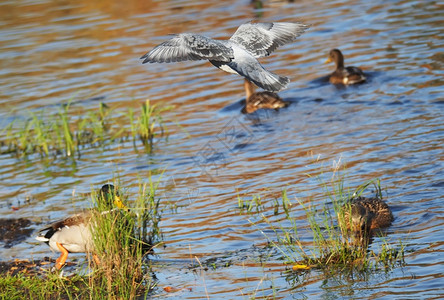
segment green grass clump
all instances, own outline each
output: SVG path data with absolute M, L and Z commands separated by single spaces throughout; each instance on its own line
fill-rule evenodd
M 392 267 L 398 263 L 402 263 L 404 255 L 404 246 L 401 241 L 398 245 L 389 244 L 384 238 L 379 251 L 369 251 L 369 238 L 357 237 L 347 230 L 344 225 L 344 209 L 351 208 L 345 204 L 351 197 L 360 195 L 372 183 L 381 196 L 380 180 L 372 180 L 354 190 L 344 188 L 345 178 L 335 171 L 329 184 L 321 182 L 321 186 L 329 200 L 321 206 L 309 200 L 305 202 L 297 199 L 298 205 L 304 209 L 309 226 L 308 232 L 312 237 L 311 241 L 301 238 L 296 222 L 287 209 L 286 214 L 286 220 L 290 222 L 291 226 L 274 225 L 271 220 L 263 215 L 263 219 L 272 229 L 276 233 L 277 241 L 273 241 L 270 237 L 266 236 L 270 242 L 283 256 L 286 263 L 293 265 L 293 270 L 299 271 L 314 268 L 344 270 L 357 270 L 364 271 L 375 270 L 381 267 L 387 268 Z M 286 193 L 283 193 L 282 202 L 287 203 L 286 207 L 292 207 Z
M 64 271 L 52 271 L 39 269 L 13 275 L 8 273 L 0 275 L 0 299 L 133 299 L 148 295 L 156 285 L 156 281 L 153 279 L 149 260 L 146 255 L 153 253 L 153 248 L 160 244 L 162 239 L 158 224 L 161 218 L 159 207 L 160 202 L 156 195 L 156 191 L 159 181 L 153 182 L 150 175 L 148 183 L 140 183 L 138 197 L 133 201 L 125 201 L 128 209 L 116 209 L 106 212 L 102 212 L 107 204 L 100 201 L 94 191 L 91 196 L 93 206 L 98 208 L 94 213 L 92 220 L 94 251 L 88 255 L 88 263 L 75 271 L 79 273 L 63 277 Z M 123 198 L 122 188 L 119 195 Z
M 18 274 L 14 276 L 8 275 L 4 275 L 0 277 L 0 299 L 16 300 L 21 299 L 86 299 L 88 298 L 85 278 L 79 275 L 74 275 L 69 278 L 60 277 L 57 273 L 47 273 L 44 277 L 40 276 L 27 276 L 23 274 Z
M 239 207 L 241 213 L 243 212 L 250 213 L 255 211 L 257 213 L 264 211 L 264 206 L 263 208 L 262 200 L 260 195 L 255 195 L 250 199 L 244 199 L 239 195 L 237 196 L 238 200 L 238 209 Z
M 137 118 L 135 117 L 134 112 L 131 108 L 128 109 L 127 116 L 129 120 L 131 127 L 131 135 L 133 140 L 134 148 L 137 150 L 136 142 L 138 138 L 142 143 L 147 151 L 147 152 L 151 152 L 153 145 L 153 139 L 158 135 L 163 135 L 165 127 L 163 125 L 163 120 L 161 114 L 165 111 L 169 110 L 173 107 L 169 106 L 165 107 L 160 107 L 156 104 L 152 104 L 148 98 L 141 106 L 141 111 Z M 158 129 L 160 132 L 156 133 Z
M 82 148 L 106 146 L 116 142 L 123 142 L 131 138 L 137 152 L 137 141 L 141 141 L 147 154 L 152 152 L 154 138 L 165 135 L 165 126 L 161 115 L 165 110 L 170 110 L 172 106 L 161 107 L 146 100 L 136 113 L 131 107 L 125 112 L 118 113 L 102 102 L 98 109 L 86 112 L 74 111 L 69 103 L 61 108 L 54 115 L 43 111 L 38 113 L 30 112 L 24 120 L 16 119 L 5 127 L 0 133 L 0 154 L 12 153 L 17 157 L 22 157 L 32 154 L 38 154 L 42 157 L 56 156 L 73 157 L 80 157 Z
M 240 214 L 258 214 L 263 213 L 271 209 L 274 215 L 278 215 L 281 209 L 283 210 L 287 216 L 290 212 L 292 204 L 288 199 L 286 190 L 283 190 L 281 194 L 282 204 L 277 197 L 274 197 L 273 201 L 270 205 L 269 201 L 263 201 L 263 198 L 260 194 L 251 196 L 241 195 L 238 193 L 237 197 L 238 203 L 238 207 Z
M 95 233 L 94 240 L 95 250 L 94 254 L 99 262 L 89 280 L 92 295 L 106 295 L 111 298 L 122 299 L 133 299 L 138 296 L 148 293 L 155 285 L 150 273 L 149 261 L 145 257 L 152 252 L 153 246 L 161 240 L 158 224 L 160 220 L 159 205 L 159 200 L 154 196 L 158 183 L 154 183 L 150 180 L 150 184 L 141 184 L 138 198 L 128 207 L 128 211 L 124 210 L 116 210 L 109 213 L 100 213 L 100 208 L 95 217 Z

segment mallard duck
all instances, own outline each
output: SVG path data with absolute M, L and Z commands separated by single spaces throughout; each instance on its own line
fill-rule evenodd
M 246 92 L 246 99 L 245 106 L 242 110 L 242 113 L 248 113 L 246 114 L 252 113 L 259 109 L 263 108 L 270 109 L 277 109 L 282 108 L 288 106 L 288 102 L 282 100 L 276 93 L 267 91 L 261 92 L 255 92 L 255 88 L 254 84 L 249 81 L 250 80 L 244 79 L 244 84 Z
M 390 208 L 385 202 L 378 198 L 372 198 L 358 197 L 352 199 L 349 203 L 344 206 L 344 219 L 346 227 L 354 233 L 360 233 L 369 236 L 376 230 L 390 226 L 394 218 Z
M 89 253 L 93 248 L 93 231 L 91 228 L 91 220 L 93 216 L 93 210 L 88 210 L 59 221 L 52 224 L 47 227 L 40 230 L 41 235 L 35 238 L 38 240 L 46 242 L 52 250 L 61 252 L 60 256 L 56 261 L 56 269 L 61 269 L 65 263 L 69 253 Z M 98 196 L 100 202 L 102 200 L 106 211 L 112 211 L 114 207 L 121 208 L 125 208 L 114 186 L 110 184 L 107 184 L 102 186 Z
M 336 70 L 330 75 L 329 79 L 330 83 L 335 84 L 342 84 L 347 85 L 361 83 L 365 81 L 366 79 L 361 69 L 352 66 L 346 67 L 344 65 L 344 58 L 340 50 L 336 49 L 330 50 L 329 56 L 326 62 L 334 62 L 336 66 Z
M 208 60 L 215 66 L 224 71 L 242 76 L 267 91 L 279 91 L 285 88 L 289 82 L 289 78 L 277 75 L 264 69 L 257 59 L 264 56 L 267 56 L 279 46 L 292 42 L 310 27 L 301 23 L 289 23 L 285 22 L 279 23 L 253 23 L 249 22 L 240 26 L 234 34 L 229 40 L 215 40 L 201 35 L 190 33 L 183 33 L 175 35 L 173 38 L 160 44 L 141 57 L 144 63 L 163 63 L 176 62 L 190 60 Z

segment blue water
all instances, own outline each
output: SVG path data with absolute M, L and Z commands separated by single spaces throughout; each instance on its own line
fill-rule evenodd
M 137 1 L 109 3 L 85 1 L 3 1 L 0 5 L 0 85 L 0 119 L 3 127 L 15 118 L 26 118 L 30 111 L 51 115 L 58 112 L 61 104 L 73 101 L 73 109 L 81 113 L 98 108 L 100 101 L 120 112 L 130 107 L 136 108 L 148 98 L 155 104 L 172 104 L 176 108 L 163 114 L 169 131 L 169 140 L 159 139 L 150 155 L 135 152 L 131 142 L 86 150 L 76 162 L 68 159 L 42 160 L 36 156 L 20 159 L 5 155 L 0 156 L 0 217 L 23 217 L 32 219 L 36 228 L 90 205 L 87 199 L 76 197 L 118 177 L 130 195 L 136 195 L 140 181 L 147 182 L 149 174 L 164 171 L 159 188 L 159 196 L 165 208 L 160 225 L 167 247 L 157 250 L 158 267 L 154 269 L 159 282 L 158 295 L 183 299 L 268 297 L 285 298 L 380 298 L 417 299 L 442 297 L 444 253 L 442 188 L 444 184 L 443 65 L 444 7 L 436 1 L 298 1 L 292 4 L 281 1 L 264 1 L 264 9 L 258 10 L 245 1 Z M 395 247 L 400 239 L 406 244 L 405 265 L 359 278 L 327 274 L 314 270 L 301 277 L 289 278 L 283 274 L 284 267 L 272 251 L 265 266 L 259 260 L 267 241 L 260 229 L 273 238 L 271 228 L 256 214 L 242 214 L 237 208 L 239 195 L 261 195 L 266 215 L 272 215 L 272 204 L 285 188 L 293 205 L 292 214 L 297 220 L 306 241 L 310 241 L 305 213 L 297 201 L 311 201 L 320 206 L 328 200 L 315 175 L 328 179 L 335 164 L 341 166 L 346 185 L 352 189 L 369 180 L 379 178 L 387 201 L 396 219 L 386 234 Z M 242 115 L 243 83 L 241 78 L 220 71 L 205 61 L 142 65 L 139 57 L 173 33 L 194 32 L 217 38 L 228 38 L 239 25 L 254 18 L 270 21 L 303 21 L 312 27 L 294 43 L 281 47 L 269 57 L 260 60 L 266 68 L 291 79 L 290 87 L 279 95 L 292 103 L 278 112 L 261 111 L 252 116 Z M 340 89 L 321 80 L 335 68 L 324 62 L 331 48 L 341 48 L 347 65 L 360 66 L 369 77 L 367 84 Z M 0 259 L 57 257 L 31 237 L 9 249 L 2 248 Z M 191 272 L 187 267 L 196 257 L 202 262 L 215 257 L 233 262 L 229 267 Z M 190 289 L 169 296 L 161 289 L 163 285 Z M 276 226 L 285 223 L 284 214 L 271 217 Z M 382 241 L 377 237 L 372 245 L 376 250 Z M 84 255 L 74 255 L 80 262 Z

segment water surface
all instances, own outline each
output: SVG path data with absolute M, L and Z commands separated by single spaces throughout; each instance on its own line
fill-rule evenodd
M 27 118 L 30 111 L 54 115 L 70 99 L 79 111 L 97 109 L 100 100 L 118 111 L 139 107 L 148 97 L 154 103 L 173 104 L 175 109 L 164 114 L 170 134 L 167 141 L 161 139 L 151 155 L 135 152 L 131 143 L 84 150 L 80 159 L 75 162 L 61 158 L 45 162 L 35 155 L 23 160 L 2 154 L 0 176 L 0 217 L 29 217 L 36 223 L 56 220 L 89 204 L 87 200 L 75 201 L 74 195 L 87 193 L 118 176 L 130 195 L 136 195 L 139 181 L 165 170 L 159 192 L 163 202 L 176 205 L 176 210 L 165 210 L 161 224 L 167 247 L 157 251 L 159 261 L 170 263 L 155 270 L 160 286 L 192 287 L 176 296 L 181 299 L 214 298 L 272 297 L 274 291 L 276 298 L 436 298 L 442 296 L 444 251 L 442 189 L 444 185 L 443 65 L 443 7 L 437 1 L 298 1 L 294 3 L 264 0 L 264 9 L 257 10 L 247 1 L 135 1 L 110 3 L 106 1 L 36 1 L 3 1 L 0 5 L 0 84 L 0 119 L 3 127 L 14 118 Z M 406 266 L 360 278 L 333 276 L 317 271 L 293 279 L 283 276 L 284 267 L 272 251 L 264 267 L 259 258 L 267 241 L 260 229 L 272 236 L 270 229 L 257 215 L 241 214 L 237 208 L 237 195 L 260 194 L 266 207 L 286 189 L 292 202 L 310 199 L 320 206 L 327 201 L 317 180 L 307 176 L 329 171 L 336 162 L 346 165 L 346 184 L 353 188 L 371 179 L 380 178 L 387 201 L 393 209 L 395 220 L 387 233 L 392 243 L 402 240 L 406 243 Z M 239 25 L 254 18 L 269 21 L 301 21 L 311 25 L 310 29 L 295 42 L 280 48 L 269 57 L 260 60 L 267 69 L 291 78 L 290 87 L 279 94 L 292 104 L 278 112 L 261 112 L 249 117 L 240 113 L 244 96 L 242 78 L 222 72 L 206 61 L 142 65 L 139 57 L 173 33 L 188 32 L 202 33 L 215 38 L 228 38 Z M 348 65 L 361 66 L 370 79 L 363 85 L 341 89 L 319 80 L 334 70 L 323 62 L 331 48 L 342 49 Z M 30 238 L 9 249 L 2 249 L 0 259 L 27 258 L 41 259 L 50 253 L 47 247 Z M 203 261 L 215 257 L 231 260 L 231 266 L 193 273 L 186 268 L 196 257 Z M 303 208 L 295 205 L 291 211 L 309 241 L 308 226 Z M 276 222 L 284 222 L 284 215 L 273 216 L 270 208 L 264 213 Z M 372 247 L 377 248 L 381 241 L 376 238 Z

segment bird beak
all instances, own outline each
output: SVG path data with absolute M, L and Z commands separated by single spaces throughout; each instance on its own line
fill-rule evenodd
M 330 57 L 328 57 L 326 61 L 323 63 L 330 63 L 332 61 Z
M 120 197 L 116 195 L 114 199 L 114 204 L 117 208 L 127 210 L 125 211 L 129 211 L 128 207 L 124 205 Z

